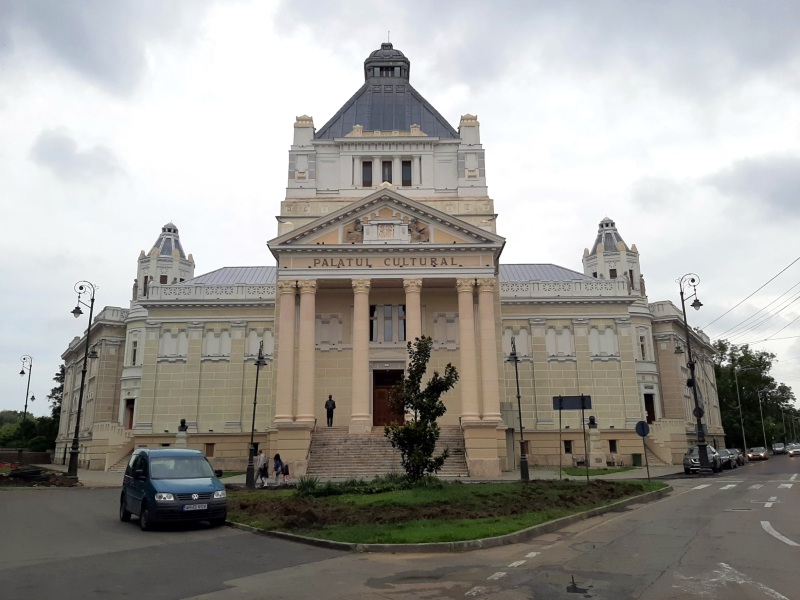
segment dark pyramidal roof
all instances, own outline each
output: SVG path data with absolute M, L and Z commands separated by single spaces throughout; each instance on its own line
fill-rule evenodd
M 373 51 L 364 63 L 365 83 L 315 135 L 315 139 L 329 139 L 347 136 L 355 125 L 361 125 L 365 131 L 409 131 L 412 125 L 419 125 L 422 131 L 429 136 L 443 138 L 458 139 L 458 132 L 409 84 L 410 62 L 402 52 L 393 48 L 392 43 L 382 43 L 380 49 Z
M 614 252 L 618 251 L 617 243 L 621 242 L 627 252 L 631 250 L 628 247 L 617 230 L 614 221 L 607 217 L 600 222 L 597 236 L 589 256 L 596 255 L 599 244 L 603 243 L 604 251 L 609 252 Z
M 180 242 L 178 229 L 171 221 L 162 227 L 161 233 L 154 244 L 154 248 L 159 249 L 159 255 L 171 257 L 174 248 L 178 250 L 181 259 L 187 258 Z

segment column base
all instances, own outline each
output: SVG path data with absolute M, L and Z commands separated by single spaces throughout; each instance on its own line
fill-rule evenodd
M 503 439 L 499 438 L 498 428 L 501 422 L 493 421 L 468 420 L 462 419 L 462 428 L 464 435 L 465 446 L 469 476 L 477 478 L 499 478 L 501 473 L 501 467 L 499 455 L 500 444 L 505 444 L 503 430 Z
M 349 427 L 349 433 L 354 434 L 363 434 L 372 432 L 372 423 L 371 419 L 356 418 L 352 418 Z
M 283 462 L 289 465 L 290 472 L 289 479 L 296 479 L 306 474 L 308 467 L 308 458 L 314 421 L 303 421 L 305 422 L 281 423 L 274 423 L 277 435 L 271 449 L 272 454 L 279 453 Z M 271 471 L 272 456 L 268 456 Z

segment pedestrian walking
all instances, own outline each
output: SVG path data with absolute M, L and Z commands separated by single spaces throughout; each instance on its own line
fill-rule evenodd
M 282 482 L 285 483 L 287 482 L 289 472 L 288 465 L 281 460 L 280 454 L 276 453 L 273 460 L 273 466 L 276 486 L 279 482 L 279 478 L 282 478 Z
M 333 400 L 332 395 L 329 395 L 327 400 L 324 406 L 326 411 L 327 421 L 327 426 L 332 428 L 333 422 L 334 410 L 336 407 L 335 401 Z
M 261 486 L 266 487 L 268 478 L 268 471 L 266 457 L 264 453 L 263 449 L 260 449 L 258 454 L 257 461 L 257 477 L 260 482 Z M 257 487 L 259 487 L 257 482 Z

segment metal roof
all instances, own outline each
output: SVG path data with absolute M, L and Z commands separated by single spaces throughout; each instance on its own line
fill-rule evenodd
M 261 285 L 274 284 L 276 281 L 276 266 L 252 266 L 250 267 L 224 267 L 183 282 L 181 285 L 233 285 L 237 284 L 252 285 Z
M 181 259 L 186 259 L 185 253 L 180 242 L 178 229 L 171 221 L 162 227 L 161 233 L 152 247 L 158 249 L 159 255 L 171 257 L 174 249 L 178 250 Z
M 412 87 L 409 81 L 410 63 L 403 53 L 393 49 L 392 43 L 383 43 L 380 50 L 372 52 L 365 62 L 365 83 L 315 135 L 315 139 L 329 139 L 343 137 L 350 133 L 355 125 L 361 125 L 365 131 L 409 131 L 412 125 L 419 125 L 422 131 L 429 136 L 442 138 L 459 139 L 458 133 L 435 108 Z
M 511 265 L 500 265 L 499 270 L 499 278 L 501 283 L 512 282 L 541 281 L 563 281 L 586 280 L 595 280 L 592 277 L 579 272 L 552 264 L 513 264 Z
M 614 221 L 607 217 L 600 222 L 597 236 L 589 256 L 596 255 L 599 244 L 603 244 L 604 251 L 618 252 L 617 242 L 621 242 L 627 252 L 629 249 L 616 228 Z

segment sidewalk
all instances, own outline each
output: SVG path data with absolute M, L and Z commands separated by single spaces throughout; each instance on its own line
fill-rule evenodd
M 120 487 L 122 483 L 123 473 L 83 469 L 78 469 L 78 479 L 83 486 L 96 488 L 105 487 Z M 648 479 L 647 467 L 637 467 L 627 471 L 596 476 L 590 476 L 590 480 L 594 479 L 615 480 L 633 480 Z M 671 466 L 653 466 L 649 468 L 651 479 L 683 475 L 683 465 L 673 465 Z M 530 480 L 538 480 L 559 479 L 558 469 L 554 467 L 540 467 L 534 466 L 529 469 Z M 499 478 L 459 478 L 466 483 L 491 482 L 507 482 L 520 480 L 520 471 L 502 472 Z M 240 474 L 230 477 L 223 477 L 221 481 L 225 484 L 244 485 L 246 481 L 246 474 Z M 66 472 L 68 466 L 52 464 L 43 464 L 34 466 Z M 568 475 L 564 474 L 561 478 L 573 480 L 585 479 L 585 475 Z M 343 478 L 331 478 L 319 477 L 319 481 L 343 481 Z M 297 484 L 297 478 L 290 478 L 290 484 Z M 274 478 L 271 478 L 269 487 L 274 487 Z

